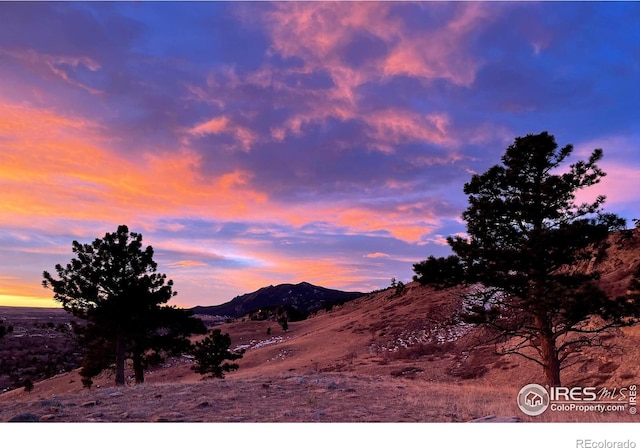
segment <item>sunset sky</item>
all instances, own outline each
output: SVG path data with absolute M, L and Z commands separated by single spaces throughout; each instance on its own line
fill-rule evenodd
M 154 247 L 159 270 L 174 280 L 177 297 L 170 302 L 180 306 L 215 305 L 270 284 L 308 282 L 327 287 L 365 292 L 389 286 L 391 277 L 410 282 L 413 262 L 451 253 L 443 238 L 466 230 L 460 216 L 467 204 L 462 185 L 497 162 L 515 137 L 548 130 L 561 146 L 574 144 L 573 162 L 587 157 L 594 148 L 604 148 L 602 167 L 609 175 L 581 199 L 607 194 L 605 209 L 629 219 L 640 217 L 640 2 L 505 3 L 253 2 L 134 2 L 0 2 L 0 305 L 55 306 L 51 291 L 41 287 L 42 272 L 71 259 L 71 241 L 89 242 L 126 224 Z

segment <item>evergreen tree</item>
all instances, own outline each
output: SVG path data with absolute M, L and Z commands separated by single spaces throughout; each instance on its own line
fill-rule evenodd
M 24 392 L 25 391 L 30 393 L 34 388 L 34 385 L 31 379 L 28 378 L 23 381 Z
M 519 355 L 541 365 L 547 385 L 560 385 L 560 370 L 570 364 L 570 357 L 584 346 L 597 343 L 598 334 L 609 328 L 637 323 L 640 315 L 640 300 L 631 298 L 609 298 L 597 285 L 598 272 L 588 274 L 573 268 L 578 261 L 592 258 L 610 231 L 625 228 L 624 219 L 602 212 L 605 196 L 600 196 L 590 203 L 577 204 L 574 197 L 577 191 L 597 184 L 605 174 L 597 165 L 603 154 L 601 149 L 595 149 L 587 161 L 579 161 L 562 170 L 562 166 L 573 150 L 571 144 L 559 149 L 553 136 L 545 133 L 516 138 L 502 158 L 502 165 L 495 165 L 483 174 L 476 174 L 464 187 L 464 193 L 468 195 L 469 206 L 463 214 L 469 237 L 449 237 L 448 241 L 459 260 L 452 264 L 432 260 L 427 263 L 436 274 L 431 279 L 442 280 L 441 273 L 451 276 L 444 281 L 457 280 L 460 272 L 466 283 L 476 285 L 466 297 L 467 320 L 488 326 L 495 330 L 501 353 Z
M 153 250 L 152 246 L 142 247 L 142 235 L 130 231 L 123 225 L 114 233 L 108 233 L 101 239 L 96 239 L 90 244 L 82 244 L 73 240 L 72 249 L 75 256 L 66 266 L 56 265 L 57 278 L 45 271 L 43 286 L 54 291 L 54 299 L 62 303 L 64 309 L 85 320 L 87 325 L 81 327 L 81 335 L 89 348 L 83 364 L 83 375 L 89 378 L 115 362 L 116 370 L 116 385 L 122 385 L 125 381 L 124 371 L 126 358 L 132 358 L 137 382 L 143 382 L 143 367 L 145 358 L 148 354 L 164 350 L 175 351 L 189 346 L 186 336 L 191 333 L 205 333 L 205 328 L 201 321 L 190 316 L 189 312 L 164 305 L 176 294 L 172 289 L 173 282 L 157 271 L 157 264 L 153 259 Z
M 413 280 L 425 285 L 427 284 L 432 285 L 438 288 L 446 288 L 455 286 L 464 282 L 464 268 L 459 257 L 452 255 L 451 256 L 438 258 L 431 256 L 426 260 L 420 262 L 413 265 L 413 269 L 415 273 Z
M 244 352 L 233 352 L 229 350 L 231 344 L 231 340 L 228 333 L 222 334 L 221 329 L 213 329 L 210 334 L 201 341 L 195 343 L 195 347 L 193 352 L 196 364 L 192 368 L 195 372 L 205 375 L 209 378 L 224 378 L 224 372 L 228 372 L 239 368 L 238 363 L 228 363 L 224 360 L 232 361 L 242 358 Z

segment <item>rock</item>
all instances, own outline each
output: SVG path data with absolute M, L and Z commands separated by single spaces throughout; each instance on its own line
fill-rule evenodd
M 29 413 L 23 413 L 15 416 L 8 420 L 8 422 L 39 422 L 41 418 L 37 415 Z
M 196 407 L 197 408 L 205 408 L 210 406 L 209 402 L 207 401 L 202 401 L 204 402 L 200 402 Z
M 83 407 L 90 407 L 95 406 L 99 403 L 95 400 L 91 400 L 93 401 L 88 401 L 81 404 L 80 406 Z
M 185 422 L 184 415 L 178 412 L 171 412 L 166 414 L 165 414 L 157 418 L 156 422 Z
M 54 420 L 56 416 L 53 414 L 45 414 L 47 415 L 43 415 L 40 419 L 40 421 L 49 421 Z
M 44 399 L 40 401 L 40 403 L 42 407 L 55 408 L 59 408 L 63 406 L 61 402 L 57 400 L 50 400 Z
M 291 377 L 287 378 L 287 381 L 293 382 L 297 384 L 304 384 L 306 383 L 306 379 L 303 377 L 295 376 L 297 377 Z

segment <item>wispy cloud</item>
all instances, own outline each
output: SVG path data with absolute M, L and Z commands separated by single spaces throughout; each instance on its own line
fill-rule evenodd
M 53 75 L 68 84 L 83 89 L 92 94 L 98 94 L 103 92 L 84 83 L 79 80 L 80 72 L 83 68 L 91 72 L 96 72 L 102 67 L 98 62 L 87 56 L 73 56 L 42 54 L 31 49 L 21 52 L 8 50 L 0 48 L 0 57 L 5 56 L 19 61 L 30 70 L 44 77 Z
M 374 252 L 376 253 L 372 253 L 364 255 L 365 258 L 389 258 L 389 255 L 385 253 L 379 252 Z

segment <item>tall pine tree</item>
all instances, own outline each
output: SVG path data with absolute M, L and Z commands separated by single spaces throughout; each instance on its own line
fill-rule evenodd
M 430 260 L 427 266 L 446 267 L 445 271 L 430 269 L 428 277 L 421 278 L 423 283 L 443 284 L 440 272 L 461 274 L 467 284 L 476 286 L 465 297 L 467 308 L 466 318 L 472 322 L 489 326 L 495 331 L 502 353 L 520 355 L 540 365 L 547 385 L 561 385 L 560 374 L 569 357 L 583 346 L 595 343 L 599 333 L 612 327 L 634 324 L 640 315 L 640 300 L 636 297 L 610 298 L 597 285 L 598 272 L 586 273 L 573 268 L 577 262 L 595 257 L 598 243 L 603 241 L 612 230 L 624 228 L 624 219 L 602 212 L 605 196 L 598 196 L 593 202 L 578 204 L 575 199 L 577 191 L 597 184 L 605 174 L 596 163 L 604 156 L 601 149 L 594 150 L 587 161 L 579 161 L 567 167 L 563 165 L 574 149 L 571 144 L 559 149 L 553 136 L 544 133 L 516 138 L 502 158 L 502 164 L 493 166 L 483 174 L 476 174 L 464 187 L 464 193 L 468 196 L 469 206 L 462 215 L 467 225 L 467 237 L 449 237 L 448 242 L 458 258 Z
M 190 312 L 165 305 L 176 293 L 172 290 L 173 282 L 157 271 L 157 264 L 153 259 L 154 251 L 150 245 L 143 249 L 141 234 L 130 232 L 127 226 L 122 225 L 113 233 L 108 233 L 101 239 L 96 239 L 90 244 L 82 244 L 73 240 L 72 249 L 75 256 L 66 266 L 56 265 L 57 278 L 45 271 L 43 286 L 54 291 L 54 299 L 62 303 L 64 309 L 85 320 L 87 324 L 81 329 L 88 351 L 83 364 L 85 376 L 93 376 L 115 361 L 116 369 L 116 385 L 125 384 L 125 361 L 129 358 L 133 360 L 136 382 L 144 381 L 143 369 L 147 355 L 162 352 L 187 351 L 190 345 L 187 336 L 193 333 L 203 333 L 207 330 L 201 321 L 190 316 Z

